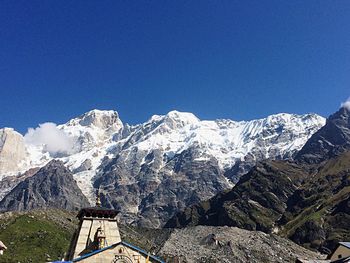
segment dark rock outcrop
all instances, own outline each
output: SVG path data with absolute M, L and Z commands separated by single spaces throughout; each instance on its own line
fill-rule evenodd
M 0 205 L 0 210 L 4 211 L 15 210 L 20 211 L 41 208 L 62 208 L 70 210 L 76 210 L 84 206 L 89 206 L 88 200 L 86 198 L 78 187 L 75 180 L 73 178 L 72 174 L 64 165 L 61 161 L 53 160 L 43 167 L 34 175 L 27 178 L 16 186 L 16 187 L 1 200 Z

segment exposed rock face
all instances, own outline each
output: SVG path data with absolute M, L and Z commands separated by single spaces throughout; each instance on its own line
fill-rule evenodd
M 232 190 L 218 195 L 209 200 L 187 208 L 167 222 L 168 227 L 195 225 L 201 224 L 206 225 L 221 225 L 236 226 L 252 230 L 261 230 L 267 232 L 276 232 L 306 246 L 322 250 L 326 247 L 332 250 L 338 241 L 349 239 L 350 219 L 349 201 L 350 197 L 350 153 L 347 149 L 350 139 L 347 135 L 350 125 L 348 118 L 348 111 L 342 109 L 327 120 L 327 125 L 314 135 L 297 156 L 299 162 L 285 161 L 263 161 L 241 178 Z M 331 142 L 334 148 L 326 146 L 323 142 Z M 336 126 L 335 132 L 329 132 L 330 126 Z M 315 145 L 315 152 L 311 149 Z
M 27 156 L 26 150 L 24 142 L 22 135 L 10 128 L 0 129 L 0 179 L 2 174 L 11 172 L 19 170 L 19 163 L 24 160 Z
M 27 178 L 32 176 L 40 169 L 38 168 L 32 168 L 22 174 L 10 176 L 5 177 L 4 179 L 0 181 L 0 190 L 1 188 L 0 196 L 0 200 L 2 200 L 4 196 L 6 196 L 14 187 Z
M 135 164 L 135 159 L 125 159 L 121 156 L 114 159 L 106 166 L 103 173 L 95 180 L 95 187 L 101 189 L 104 194 L 103 204 L 124 211 L 122 215 L 122 220 L 131 223 L 135 223 L 135 218 L 139 225 L 151 227 L 160 227 L 169 218 L 179 210 L 184 209 L 187 205 L 196 203 L 201 200 L 209 198 L 219 191 L 226 189 L 231 186 L 219 168 L 217 162 L 214 158 L 204 161 L 193 161 L 195 153 L 193 149 L 189 149 L 175 156 L 162 167 L 160 166 L 162 163 L 159 151 L 155 151 L 148 155 L 147 159 L 145 164 L 141 166 L 141 171 Z M 134 152 L 136 159 L 138 154 L 144 155 L 144 153 Z
M 44 167 L 39 170 L 35 175 L 27 178 L 16 186 L 15 188 L 0 201 L 0 210 L 4 211 L 13 210 L 17 210 L 17 211 L 41 208 L 61 208 L 71 210 L 76 210 L 84 206 L 88 206 L 89 204 L 86 198 L 78 187 L 70 171 L 59 161 L 53 160 Z

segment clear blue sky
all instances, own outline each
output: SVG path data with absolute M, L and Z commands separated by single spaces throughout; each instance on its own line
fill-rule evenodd
M 136 1 L 65 1 L 61 0 L 25 1 L 1 0 L 0 5 L 0 127 L 13 127 L 22 132 L 43 122 L 50 121 L 61 123 L 93 108 L 118 110 L 124 122 L 137 123 L 145 121 L 153 114 L 163 114 L 173 109 L 192 112 L 202 119 L 229 118 L 236 120 L 259 118 L 278 112 L 302 113 L 315 112 L 325 116 L 337 110 L 341 102 L 350 97 L 350 0 L 238 1 L 202 0 Z

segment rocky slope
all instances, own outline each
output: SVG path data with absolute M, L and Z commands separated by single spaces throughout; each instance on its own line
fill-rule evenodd
M 200 224 L 207 225 L 221 225 L 236 226 L 252 230 L 259 230 L 278 233 L 306 246 L 322 250 L 326 248 L 332 249 L 338 241 L 349 239 L 350 219 L 349 199 L 350 195 L 350 153 L 347 149 L 348 141 L 344 139 L 349 127 L 349 111 L 343 108 L 329 118 L 325 127 L 320 129 L 306 144 L 297 157 L 296 162 L 288 161 L 265 161 L 260 163 L 245 175 L 241 179 L 232 190 L 220 194 L 209 200 L 187 208 L 167 222 L 168 227 L 196 225 Z M 338 134 L 328 130 L 330 125 L 335 123 L 339 125 L 337 129 L 342 131 L 340 135 L 341 139 L 334 138 Z M 319 147 L 330 141 L 335 149 Z M 316 145 L 315 150 L 311 146 Z M 305 158 L 310 155 L 310 159 Z
M 0 211 L 6 211 L 13 210 L 18 211 L 50 207 L 61 208 L 71 210 L 75 210 L 89 205 L 88 199 L 84 196 L 74 180 L 71 172 L 65 167 L 61 161 L 53 160 L 44 167 L 40 169 L 37 173 L 21 182 L 8 194 L 0 201 Z
M 241 263 L 249 262 L 253 263 L 266 262 L 295 262 L 297 258 L 316 259 L 324 258 L 324 256 L 317 254 L 299 246 L 289 240 L 276 236 L 257 231 L 249 231 L 233 227 L 219 227 L 197 226 L 174 230 L 159 252 L 159 254 L 168 259 L 178 259 L 182 262 L 230 262 Z
M 238 122 L 227 120 L 202 121 L 192 114 L 173 111 L 163 116 L 155 115 L 143 124 L 132 126 L 122 123 L 117 112 L 93 110 L 58 126 L 48 123 L 34 129 L 30 129 L 24 138 L 24 145 L 27 153 L 25 160 L 20 163 L 20 174 L 11 172 L 0 175 L 3 179 L 0 183 L 0 199 L 26 177 L 22 174 L 29 169 L 43 166 L 53 159 L 61 160 L 72 172 L 78 186 L 91 203 L 94 199 L 94 190 L 100 188 L 104 198 L 105 205 L 122 210 L 124 222 L 147 226 L 158 227 L 165 223 L 173 214 L 187 206 L 209 198 L 223 190 L 231 188 L 241 175 L 245 173 L 259 161 L 267 158 L 278 159 L 287 159 L 293 156 L 304 144 L 311 135 L 324 125 L 324 118 L 314 114 L 301 115 L 283 114 L 272 115 L 264 119 Z

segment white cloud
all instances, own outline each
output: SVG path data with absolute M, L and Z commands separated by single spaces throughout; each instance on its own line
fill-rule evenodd
M 341 107 L 348 109 L 350 112 L 350 98 L 347 98 L 349 99 L 345 102 L 341 104 Z
M 57 126 L 55 123 L 47 122 L 48 123 L 39 124 L 39 127 L 35 128 L 29 128 L 27 133 L 24 135 L 25 143 L 33 145 L 43 145 L 45 151 L 49 151 L 50 155 L 65 154 L 70 154 L 74 152 L 75 143 L 75 139 L 66 134 L 65 132 L 57 128 Z

